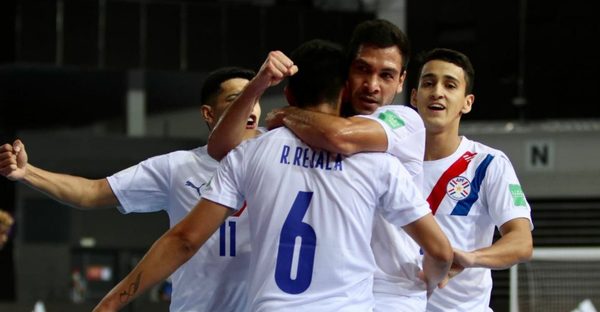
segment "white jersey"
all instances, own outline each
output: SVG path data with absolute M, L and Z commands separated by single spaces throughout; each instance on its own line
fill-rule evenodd
M 242 211 L 235 216 L 229 217 L 221 227 L 192 258 L 172 274 L 171 279 L 173 286 L 170 308 L 171 312 L 238 311 L 246 311 L 247 269 L 250 258 L 249 230 L 246 211 Z M 120 209 L 122 213 L 167 211 L 171 227 L 178 223 L 197 203 L 207 183 L 218 166 L 218 162 L 208 155 L 205 146 L 188 151 L 178 151 L 150 158 L 136 165 L 108 177 L 109 184 L 120 202 Z
M 424 311 L 426 302 L 426 284 L 418 277 L 418 273 L 422 268 L 418 245 L 405 231 L 396 228 L 380 216 L 377 216 L 374 224 L 373 235 L 371 244 L 377 264 L 374 282 L 374 289 L 377 311 Z M 421 191 L 423 180 L 423 159 L 425 147 L 425 128 L 422 119 L 414 109 L 403 105 L 389 105 L 378 108 L 373 114 L 366 116 L 358 116 L 371 119 L 380 123 L 386 133 L 388 141 L 388 147 L 387 152 L 398 158 L 410 173 Z M 411 303 L 410 297 L 414 297 Z
M 525 218 L 529 220 L 532 228 L 530 209 L 514 170 L 507 156 L 500 151 L 463 137 L 459 147 L 453 154 L 443 159 L 424 162 L 425 184 L 430 205 L 436 219 L 453 247 L 461 250 L 470 251 L 487 247 L 492 244 L 495 227 L 501 227 L 504 223 L 517 218 Z M 468 268 L 450 280 L 445 288 L 435 290 L 429 300 L 427 311 L 492 311 L 489 307 L 492 285 L 491 270 L 484 268 Z
M 249 296 L 252 311 L 371 311 L 373 307 L 372 281 L 375 265 L 370 244 L 374 213 L 378 208 L 388 220 L 399 227 L 416 220 L 431 212 L 405 169 L 397 159 L 385 153 L 364 153 L 347 157 L 310 148 L 285 128 L 280 128 L 240 145 L 225 158 L 203 197 L 234 209 L 247 200 L 253 252 L 251 258 Z

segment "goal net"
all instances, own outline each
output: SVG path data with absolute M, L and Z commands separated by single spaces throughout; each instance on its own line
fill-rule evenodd
M 569 312 L 573 311 L 580 312 L 593 312 L 600 311 L 600 247 L 594 248 L 534 248 L 532 260 L 527 263 L 518 264 L 512 267 L 510 273 L 510 312 Z

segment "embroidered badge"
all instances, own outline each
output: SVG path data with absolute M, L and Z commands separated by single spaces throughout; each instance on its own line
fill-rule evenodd
M 392 111 L 387 110 L 379 114 L 378 118 L 383 121 L 387 124 L 393 129 L 395 129 L 401 127 L 405 125 L 405 122 L 396 114 Z
M 470 181 L 466 178 L 462 176 L 458 176 L 451 179 L 448 183 L 446 189 L 448 196 L 455 200 L 461 200 L 465 198 L 470 194 L 471 190 L 471 185 Z
M 520 185 L 516 184 L 509 184 L 509 190 L 513 200 L 513 204 L 516 206 L 526 206 L 526 201 L 525 196 Z

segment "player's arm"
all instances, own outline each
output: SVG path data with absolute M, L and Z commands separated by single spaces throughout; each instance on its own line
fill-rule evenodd
M 517 218 L 504 223 L 499 229 L 501 236 L 502 237 L 489 247 L 469 252 L 459 250 L 455 250 L 455 255 L 454 262 L 465 268 L 472 267 L 481 267 L 493 269 L 506 269 L 515 264 L 528 261 L 531 259 L 533 248 L 532 238 L 530 226 L 530 221 L 526 218 Z
M 423 265 L 423 269 L 424 277 L 430 291 L 438 285 L 443 286 L 453 259 L 453 251 L 450 243 L 431 213 L 423 217 L 403 227 L 403 228 L 420 246 L 423 250 L 424 254 Z
M 234 210 L 203 198 L 186 217 L 157 240 L 134 269 L 103 298 L 94 309 L 95 312 L 104 311 L 117 311 L 123 307 L 135 298 L 169 276 L 179 267 L 191 258 Z M 203 281 L 196 281 L 202 284 Z
M 532 224 L 530 218 L 530 209 L 511 164 L 508 158 L 503 153 L 494 158 L 487 171 L 486 178 L 483 185 L 486 189 L 488 210 L 493 219 L 502 221 L 496 221 L 501 237 L 489 247 L 469 251 L 455 250 L 455 263 L 463 267 L 481 267 L 493 269 L 506 269 L 517 263 L 528 261 L 532 255 L 533 245 L 531 232 Z M 510 185 L 517 186 L 520 192 L 511 191 Z
M 28 163 L 28 157 L 24 145 L 20 140 L 16 140 L 13 144 L 5 144 L 0 147 L 0 174 L 14 181 L 19 181 L 33 188 L 46 194 L 56 200 L 77 208 L 89 209 L 93 208 L 112 207 L 116 206 L 118 201 L 109 185 L 107 179 L 89 179 L 81 177 L 51 172 L 34 166 Z
M 227 153 L 238 145 L 243 141 L 245 132 L 245 126 L 254 106 L 265 91 L 270 87 L 279 84 L 285 77 L 290 76 L 296 73 L 298 69 L 286 55 L 279 51 L 271 51 L 262 65 L 258 73 L 246 86 L 242 92 L 234 102 L 227 108 L 209 136 L 207 149 L 210 156 L 217 160 L 221 160 Z
M 358 117 L 353 117 L 345 118 L 317 112 L 302 109 L 292 106 L 273 110 L 268 114 L 266 119 L 268 128 L 274 128 L 283 125 L 287 127 L 305 142 L 314 147 L 327 150 L 332 152 L 350 155 L 359 152 L 386 152 L 388 145 L 387 136 L 382 126 L 374 120 Z

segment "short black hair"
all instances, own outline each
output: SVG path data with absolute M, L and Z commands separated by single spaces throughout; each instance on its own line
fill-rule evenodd
M 406 70 L 410 56 L 410 43 L 407 35 L 394 24 L 384 19 L 374 19 L 361 22 L 355 28 L 347 48 L 347 55 L 348 67 L 356 57 L 359 49 L 363 45 L 373 45 L 379 48 L 386 48 L 394 46 L 397 46 L 401 54 L 403 63 L 401 65 L 402 73 Z
M 221 88 L 221 84 L 226 81 L 230 79 L 236 78 L 240 78 L 250 80 L 257 74 L 252 70 L 240 67 L 221 67 L 209 73 L 205 80 L 203 85 L 201 89 L 201 96 L 200 100 L 202 105 L 212 105 L 213 98 L 217 95 Z
M 419 55 L 418 59 L 420 66 L 418 73 L 420 77 L 423 67 L 426 63 L 434 60 L 438 60 L 450 63 L 462 68 L 464 72 L 466 84 L 465 90 L 466 94 L 472 94 L 474 88 L 474 84 L 475 74 L 474 68 L 469 58 L 464 54 L 458 51 L 446 48 L 435 48 Z
M 292 93 L 298 107 L 305 107 L 322 103 L 328 103 L 333 106 L 338 104 L 337 101 L 341 90 L 345 84 L 347 70 L 343 48 L 339 45 L 330 41 L 319 39 L 313 39 L 302 44 L 290 53 L 290 58 L 298 68 L 298 73 L 288 78 L 288 90 Z

